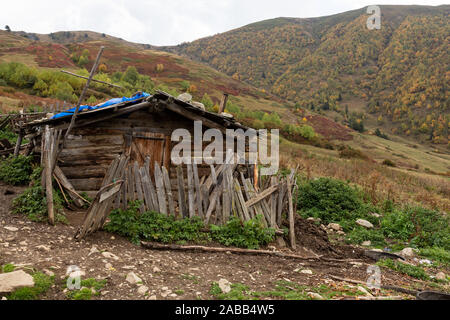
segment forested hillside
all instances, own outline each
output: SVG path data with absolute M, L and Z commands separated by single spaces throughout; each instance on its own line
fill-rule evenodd
M 305 19 L 281 18 L 264 21 L 210 37 L 164 49 L 180 53 L 207 64 L 237 79 L 248 82 L 279 96 L 295 102 L 298 108 L 307 108 L 326 113 L 358 130 L 362 131 L 366 122 L 389 131 L 394 134 L 402 134 L 439 144 L 448 144 L 449 109 L 450 101 L 448 90 L 450 75 L 448 50 L 450 37 L 449 17 L 450 5 L 436 7 L 418 6 L 381 6 L 381 30 L 369 30 L 366 26 L 368 15 L 365 8 L 327 17 Z M 366 121 L 371 117 L 376 121 Z

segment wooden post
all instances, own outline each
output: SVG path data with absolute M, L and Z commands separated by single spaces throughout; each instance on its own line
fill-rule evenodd
M 184 218 L 189 215 L 186 209 L 186 205 L 184 185 L 183 173 L 183 169 L 180 165 L 176 168 L 178 187 L 178 201 L 179 211 L 182 217 Z
M 100 58 L 104 49 L 104 45 L 103 47 L 102 45 L 98 53 L 94 64 L 92 68 L 89 76 L 80 96 L 74 113 L 71 118 L 71 120 L 64 137 L 61 149 L 63 149 L 65 144 L 65 142 L 71 130 L 74 125 L 80 107 L 90 83 L 96 71 L 100 61 Z
M 20 129 L 16 144 L 14 151 L 14 157 L 16 157 L 18 156 L 20 151 L 20 147 L 22 143 L 23 136 L 23 132 L 22 129 Z
M 228 98 L 228 93 L 224 93 L 220 104 L 219 111 L 218 113 L 221 114 L 225 110 Z
M 51 133 L 48 124 L 45 128 L 45 147 L 44 151 L 45 155 L 44 157 L 45 161 L 45 181 L 46 199 L 48 215 L 49 223 L 53 225 L 55 224 L 54 215 L 53 198 L 52 175 L 52 161 L 51 157 L 52 153 L 51 147 L 52 147 L 51 137 Z
M 287 178 L 287 192 L 288 196 L 289 216 L 289 234 L 290 242 L 292 249 L 296 249 L 295 234 L 294 209 L 293 211 L 292 187 L 291 180 L 291 179 L 288 175 Z

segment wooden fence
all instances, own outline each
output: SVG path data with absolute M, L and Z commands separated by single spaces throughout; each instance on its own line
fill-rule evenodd
M 282 233 L 281 228 L 284 216 L 289 220 L 291 243 L 295 247 L 295 242 L 293 238 L 293 214 L 294 210 L 292 200 L 295 173 L 293 169 L 288 177 L 274 176 L 257 179 L 257 183 L 244 172 L 240 170 L 238 165 L 228 155 L 226 163 L 215 167 L 211 164 L 209 176 L 199 177 L 197 164 L 188 164 L 185 171 L 180 165 L 176 169 L 177 177 L 175 186 L 171 182 L 167 168 L 155 162 L 153 176 L 149 171 L 151 160 L 148 156 L 141 167 L 138 162 L 130 163 L 128 158 L 123 155 L 114 160 L 102 184 L 101 188 L 86 215 L 85 220 L 74 237 L 79 239 L 101 228 L 111 210 L 119 208 L 126 209 L 130 201 L 141 200 L 140 212 L 155 211 L 180 218 L 197 216 L 207 224 L 223 225 L 232 217 L 237 217 L 243 222 L 255 218 L 256 215 L 260 215 L 265 226 L 274 228 L 278 234 Z M 120 188 L 116 185 L 112 192 L 112 183 L 120 180 Z M 100 207 L 101 200 L 106 198 L 111 200 Z M 116 167 L 120 167 L 122 171 L 113 174 Z M 124 167 L 123 163 L 129 164 Z

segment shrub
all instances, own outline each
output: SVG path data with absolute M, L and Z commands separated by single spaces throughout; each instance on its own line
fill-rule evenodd
M 341 145 L 338 149 L 339 151 L 339 157 L 344 158 L 348 158 L 348 159 L 352 158 L 363 159 L 368 159 L 367 155 L 364 154 L 364 153 L 357 149 L 351 148 L 353 147 Z
M 381 223 L 381 227 L 385 236 L 391 238 L 404 240 L 418 247 L 440 247 L 450 251 L 450 221 L 449 217 L 436 211 L 420 207 L 406 207 L 402 210 L 394 210 L 385 214 Z
M 432 248 L 426 248 L 420 249 L 419 254 L 421 256 L 426 257 L 443 264 L 449 267 L 450 263 L 450 251 L 443 248 L 438 247 L 434 247 Z
M 275 231 L 271 228 L 265 228 L 262 222 L 261 216 L 258 216 L 253 219 L 246 221 L 242 223 L 238 218 L 234 217 L 229 220 L 224 226 L 219 226 L 211 225 L 212 237 L 215 241 L 227 246 L 233 246 L 251 249 L 258 249 L 260 245 L 265 245 L 274 240 Z
M 319 178 L 299 185 L 298 196 L 297 201 L 302 217 L 313 217 L 320 218 L 325 223 L 336 222 L 340 222 L 344 229 L 348 229 L 355 225 L 354 220 L 361 218 L 367 218 L 373 221 L 373 217 L 367 217 L 367 213 L 370 208 L 363 203 L 360 191 L 352 187 L 343 181 L 330 178 Z
M 390 259 L 382 259 L 377 262 L 377 265 L 389 268 L 393 270 L 401 273 L 406 274 L 412 277 L 423 280 L 429 280 L 430 278 L 424 270 L 420 267 L 403 263 L 402 262 L 394 261 Z
M 47 210 L 47 206 L 45 194 L 40 182 L 40 177 L 42 170 L 40 167 L 34 170 L 31 176 L 31 186 L 24 191 L 23 193 L 13 200 L 13 208 L 12 212 L 15 214 L 25 214 L 30 220 L 38 222 L 46 221 L 48 217 Z M 66 222 L 66 217 L 62 215 L 63 201 L 59 195 L 59 193 L 54 190 L 53 195 L 55 214 L 55 222 Z
M 126 210 L 118 209 L 111 212 L 110 217 L 110 222 L 105 226 L 105 230 L 127 237 L 134 243 L 139 243 L 140 240 L 154 241 L 167 243 L 183 241 L 202 241 L 208 239 L 208 234 L 202 232 L 202 228 L 204 228 L 204 224 L 199 218 L 175 220 L 174 216 L 169 216 L 155 212 L 148 211 L 141 214 L 139 211 L 140 201 L 131 203 Z
M 11 155 L 6 159 L 0 162 L 0 180 L 12 185 L 22 185 L 27 184 L 30 180 L 30 175 L 32 172 L 32 166 L 31 164 L 32 160 L 32 156 L 28 156 L 19 155 L 15 157 Z
M 141 214 L 139 211 L 140 201 L 130 203 L 127 210 L 118 209 L 111 212 L 110 217 L 110 222 L 105 225 L 105 230 L 111 232 L 121 235 L 128 238 L 133 242 L 138 244 L 140 240 L 153 241 L 167 243 L 192 241 L 193 242 L 207 242 L 214 240 L 228 246 L 234 246 L 250 248 L 256 248 L 273 240 L 274 230 L 265 228 L 262 223 L 260 217 L 241 223 L 239 219 L 233 217 L 225 226 L 215 226 L 211 225 L 211 233 L 207 233 L 203 221 L 198 217 L 176 220 L 174 216 L 149 211 Z
M 391 167 L 395 167 L 396 165 L 394 162 L 388 159 L 385 159 L 382 163 L 382 165 L 390 166 Z

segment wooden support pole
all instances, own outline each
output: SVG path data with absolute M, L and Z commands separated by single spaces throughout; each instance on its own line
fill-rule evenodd
M 23 136 L 23 132 L 24 131 L 20 130 L 18 136 L 16 144 L 14 151 L 14 157 L 16 157 L 18 156 L 20 151 L 20 147 L 22 143 Z
M 220 104 L 219 111 L 218 113 L 220 114 L 221 113 L 225 111 L 223 110 L 225 110 L 228 98 L 228 93 L 224 93 Z
M 295 234 L 295 230 L 294 211 L 293 207 L 292 190 L 292 186 L 291 179 L 288 175 L 287 178 L 287 192 L 288 196 L 289 216 L 289 236 L 290 242 L 292 249 L 296 249 Z

